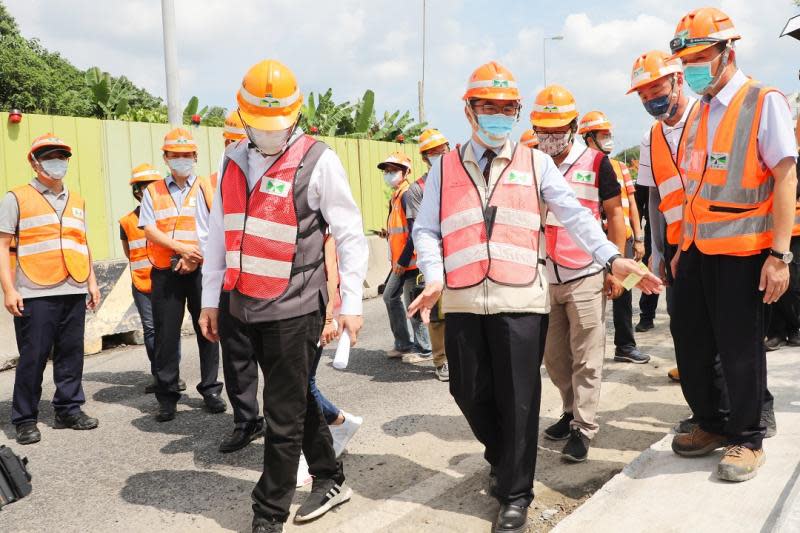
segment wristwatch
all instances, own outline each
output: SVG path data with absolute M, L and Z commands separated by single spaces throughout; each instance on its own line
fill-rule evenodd
M 611 274 L 612 272 L 612 266 L 614 261 L 622 257 L 622 255 L 620 254 L 616 254 L 609 258 L 605 265 L 606 273 Z
M 642 243 L 645 241 L 645 237 L 643 236 L 639 236 L 641 237 L 635 237 L 634 240 L 636 242 Z
M 779 252 L 773 249 L 769 249 L 769 256 L 775 257 L 779 259 L 783 262 L 787 264 L 792 263 L 794 256 L 791 251 L 785 252 Z

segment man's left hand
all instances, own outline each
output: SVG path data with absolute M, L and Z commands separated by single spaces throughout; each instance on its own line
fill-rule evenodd
M 634 259 L 635 261 L 639 261 L 644 257 L 645 253 L 645 247 L 644 242 L 634 241 L 633 245 Z
M 769 256 L 762 267 L 759 285 L 759 290 L 764 292 L 763 303 L 768 304 L 775 303 L 783 294 L 787 290 L 789 283 L 789 272 L 788 265 L 776 257 Z
M 86 309 L 94 311 L 98 307 L 101 300 L 101 296 L 99 288 L 97 283 L 93 278 L 88 281 L 88 299 L 86 305 Z

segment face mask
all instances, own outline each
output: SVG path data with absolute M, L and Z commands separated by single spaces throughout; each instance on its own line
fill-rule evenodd
M 68 160 L 56 159 L 52 159 L 39 162 L 42 168 L 47 176 L 52 179 L 59 180 L 63 179 L 67 172 L 68 164 Z
M 669 118 L 676 112 L 673 108 L 671 115 L 669 112 L 670 110 L 670 95 L 665 95 L 644 102 L 643 104 L 647 112 L 652 116 L 662 121 L 662 117 Z
M 478 126 L 476 130 L 476 133 L 480 140 L 487 146 L 495 148 L 502 146 L 510 134 L 516 121 L 516 116 L 510 116 L 503 114 L 495 114 L 491 115 L 475 115 Z
M 263 130 L 259 130 L 248 126 L 246 129 L 249 139 L 263 155 L 270 156 L 277 155 L 283 151 L 289 138 L 289 131 L 292 129 L 275 131 Z
M 606 154 L 610 154 L 613 150 L 615 145 L 613 137 L 609 136 L 601 140 L 597 140 L 598 147 Z
M 541 133 L 537 132 L 539 143 L 538 149 L 551 156 L 551 157 L 555 157 L 563 153 L 571 143 L 573 135 L 572 132 L 566 133 Z
M 392 188 L 395 188 L 403 179 L 401 171 L 393 171 L 391 172 L 384 172 L 384 180 L 387 185 Z
M 726 68 L 729 56 L 728 52 L 728 47 L 717 56 L 725 54 L 719 67 L 717 75 L 712 75 L 712 63 L 718 58 L 715 58 L 707 62 L 699 63 L 692 63 L 684 66 L 684 78 L 692 90 L 699 95 L 703 95 L 711 91 L 714 87 L 719 77 Z
M 191 175 L 195 163 L 193 158 L 177 158 L 173 159 L 168 159 L 167 163 L 173 174 L 182 177 Z

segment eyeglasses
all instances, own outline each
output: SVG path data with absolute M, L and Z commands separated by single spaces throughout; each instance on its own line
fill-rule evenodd
M 507 105 L 501 107 L 494 104 L 472 104 L 472 109 L 481 114 L 496 114 L 500 113 L 511 116 L 516 115 L 520 108 L 519 104 Z

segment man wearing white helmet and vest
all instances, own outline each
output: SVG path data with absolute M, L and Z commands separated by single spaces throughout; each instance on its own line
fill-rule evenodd
M 35 176 L 28 184 L 19 186 L 8 192 L 0 203 L 0 277 L 6 310 L 13 316 L 19 359 L 16 369 L 11 410 L 11 422 L 16 426 L 16 441 L 23 445 L 39 442 L 42 436 L 37 426 L 44 370 L 50 357 L 53 361 L 52 370 L 56 390 L 52 402 L 55 413 L 53 429 L 91 430 L 98 426 L 98 420 L 87 415 L 80 407 L 86 402 L 82 385 L 86 309 L 95 309 L 101 299 L 87 242 L 85 202 L 79 194 L 63 184 L 73 149 L 52 133 L 47 133 L 34 139 L 27 157 Z
M 264 470 L 253 492 L 253 533 L 281 532 L 293 498 L 301 448 L 314 478 L 312 490 L 294 517 L 297 522 L 309 521 L 351 498 L 352 490 L 346 485 L 341 462 L 336 460 L 331 434 L 309 386 L 309 373 L 314 363 L 328 297 L 323 250 L 326 228 L 336 240 L 342 298 L 339 331 L 346 331 L 353 346 L 362 324 L 362 288 L 367 266 L 368 250 L 359 211 L 351 194 L 345 170 L 335 153 L 296 127 L 303 98 L 293 73 L 283 64 L 270 58 L 253 66 L 245 75 L 236 97 L 249 142 L 238 142 L 226 151 L 210 220 L 208 245 L 203 270 L 203 334 L 212 341 L 218 338 L 220 291 L 230 291 L 230 313 L 246 326 L 265 379 L 263 405 L 266 422 Z
M 477 438 L 483 445 L 494 483 L 491 491 L 501 504 L 494 530 L 498 532 L 518 532 L 526 529 L 527 509 L 533 498 L 532 488 L 536 457 L 541 386 L 540 369 L 549 313 L 548 289 L 543 270 L 544 236 L 540 226 L 549 209 L 555 212 L 583 249 L 621 278 L 640 270 L 633 261 L 622 258 L 617 247 L 607 240 L 591 211 L 582 207 L 549 156 L 512 141 L 509 136 L 520 112 L 521 100 L 514 75 L 494 61 L 479 67 L 468 80 L 464 111 L 473 133 L 468 141 L 442 157 L 429 171 L 424 199 L 413 230 L 419 263 L 427 282 L 425 290 L 410 306 L 409 314 L 420 312 L 426 322 L 443 289 L 448 362 L 451 368 L 450 390 Z M 660 290 L 656 276 L 646 275 L 640 283 L 644 291 Z
M 544 436 L 551 440 L 566 442 L 562 450 L 562 459 L 571 462 L 584 462 L 588 457 L 589 443 L 599 429 L 597 417 L 605 349 L 605 298 L 616 299 L 626 290 L 610 275 L 596 256 L 588 253 L 575 241 L 561 217 L 555 210 L 550 210 L 545 221 L 547 252 L 547 278 L 550 285 L 551 312 L 544 361 L 550 379 L 559 390 L 562 400 L 563 414 L 557 422 L 545 429 Z M 578 128 L 578 114 L 574 97 L 565 87 L 552 85 L 545 88 L 537 95 L 530 118 L 540 142 L 539 149 L 551 156 L 582 205 L 592 211 L 594 227 L 601 228 L 601 217 L 606 216 L 608 237 L 621 251 L 625 249 L 625 225 L 621 201 L 621 188 L 609 159 L 603 152 L 589 148 L 575 139 Z
M 671 325 L 682 390 L 698 424 L 690 433 L 675 436 L 671 447 L 677 455 L 692 457 L 708 454 L 724 446 L 725 450 L 715 472 L 720 479 L 740 482 L 754 477 L 766 459 L 762 443 L 766 430 L 761 414 L 766 389 L 767 369 L 764 343 L 766 304 L 774 304 L 786 290 L 789 282 L 790 240 L 795 220 L 797 181 L 795 166 L 797 154 L 788 103 L 780 92 L 747 77 L 737 66 L 734 42 L 741 38 L 729 17 L 716 8 L 700 8 L 682 17 L 670 45 L 674 57 L 681 59 L 685 79 L 694 92 L 703 96 L 689 114 L 678 150 L 682 156 L 678 162 L 686 192 L 679 249 L 671 264 L 674 277 Z M 717 377 L 713 363 L 718 354 L 727 388 L 727 411 L 721 389 L 713 385 Z

